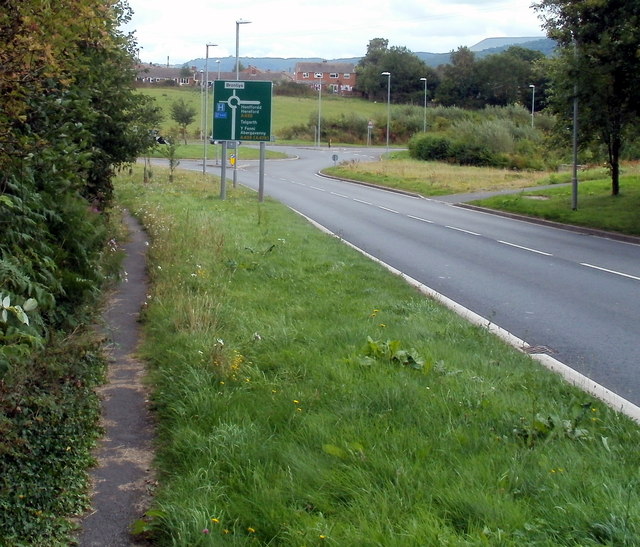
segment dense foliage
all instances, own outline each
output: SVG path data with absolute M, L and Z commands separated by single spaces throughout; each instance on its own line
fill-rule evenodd
M 362 58 L 357 67 L 359 91 L 371 100 L 386 101 L 388 83 L 391 91 L 391 102 L 395 104 L 423 104 L 425 100 L 445 106 L 457 106 L 465 108 L 482 108 L 486 106 L 531 105 L 532 95 L 530 86 L 535 85 L 537 92 L 534 101 L 534 109 L 539 110 L 544 106 L 547 79 L 543 68 L 545 57 L 542 53 L 514 45 L 503 52 L 477 59 L 474 53 L 465 46 L 451 52 L 451 63 L 434 68 L 429 67 L 405 47 L 388 47 L 388 39 L 376 38 L 369 42 L 366 55 Z M 382 72 L 391 72 L 389 83 Z
M 34 519 L 53 524 L 51 501 L 79 486 L 60 470 L 63 460 L 80 444 L 73 441 L 88 436 L 87 421 L 77 415 L 96 417 L 91 412 L 74 407 L 76 397 L 85 398 L 89 378 L 71 363 L 92 363 L 87 348 L 74 357 L 51 357 L 55 341 L 82 322 L 82 311 L 98 296 L 103 277 L 100 265 L 107 238 L 104 210 L 112 195 L 112 177 L 117 166 L 133 160 L 150 143 L 148 127 L 155 121 L 155 111 L 149 100 L 133 92 L 135 53 L 133 40 L 118 29 L 129 16 L 127 4 L 113 0 L 4 0 L 0 16 L 0 233 L 0 477 L 0 514 L 4 515 L 1 525 L 0 544 L 25 541 L 35 544 L 36 533 L 46 539 L 52 525 L 34 526 Z M 58 505 L 58 510 L 69 511 L 77 504 Z
M 461 165 L 488 166 L 515 169 L 538 169 L 551 166 L 553 161 L 558 159 L 548 155 L 544 158 L 544 132 L 532 127 L 529 113 L 523 107 L 488 107 L 481 111 L 460 110 L 465 116 L 454 116 L 448 120 L 444 116 L 457 110 L 449 108 L 431 109 L 440 111 L 440 117 L 429 116 L 429 132 L 414 135 L 409 142 L 409 151 L 413 158 L 430 161 L 444 161 Z M 545 126 L 544 117 L 539 117 L 539 126 Z M 437 118 L 438 127 L 434 127 L 434 122 Z

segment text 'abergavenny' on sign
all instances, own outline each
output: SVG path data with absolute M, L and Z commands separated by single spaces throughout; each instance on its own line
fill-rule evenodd
M 272 81 L 234 81 L 216 80 L 214 84 L 214 100 L 213 139 L 221 141 L 271 141 L 271 123 Z

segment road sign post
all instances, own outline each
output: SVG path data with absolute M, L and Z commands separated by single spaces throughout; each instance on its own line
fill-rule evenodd
M 215 80 L 214 85 L 214 100 L 213 139 L 226 142 L 231 141 L 241 141 L 260 142 L 262 151 L 263 143 L 271 140 L 271 129 L 272 81 L 237 81 Z M 264 176 L 264 162 L 260 162 L 260 177 Z M 234 188 L 236 185 L 236 173 L 237 163 L 234 163 Z M 222 160 L 224 165 L 226 161 L 226 155 Z

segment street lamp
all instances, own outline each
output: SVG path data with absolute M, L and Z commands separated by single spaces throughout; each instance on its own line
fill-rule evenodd
M 530 84 L 529 86 L 532 90 L 531 114 L 531 126 L 534 127 L 534 121 L 535 101 L 535 86 L 534 84 Z
M 381 75 L 386 76 L 388 80 L 387 87 L 387 116 L 386 139 L 386 144 L 387 154 L 389 151 L 389 141 L 390 119 L 390 85 L 391 73 L 386 71 L 381 73 Z
M 200 139 L 204 139 L 205 134 L 204 125 L 204 113 L 203 115 L 204 109 L 204 70 L 201 69 L 199 72 L 200 73 L 201 101 L 201 114 Z
M 241 24 L 248 24 L 252 22 L 248 21 L 244 21 L 241 19 L 236 21 L 236 81 L 240 80 L 239 79 L 239 28 Z
M 205 79 L 204 83 L 205 87 L 204 119 L 204 133 L 203 156 L 203 176 L 206 172 L 207 148 L 207 144 L 209 139 L 208 132 L 208 106 L 209 90 L 208 69 L 209 47 L 216 47 L 218 44 L 207 43 L 206 46 L 205 69 Z
M 321 101 L 322 83 L 322 79 L 320 79 L 318 90 L 318 113 L 317 136 L 317 145 L 319 149 L 321 142 Z
M 424 109 L 423 128 L 423 132 L 427 133 L 426 132 L 426 124 L 427 102 L 427 79 L 428 78 L 424 77 L 419 79 L 421 80 L 419 81 L 424 81 Z
M 236 81 L 239 81 L 239 28 L 241 24 L 248 24 L 252 22 L 248 21 L 244 21 L 240 19 L 236 21 Z M 237 168 L 239 156 L 239 141 L 236 141 L 235 146 L 235 160 L 233 164 L 233 187 L 235 188 L 237 185 Z
M 220 66 L 221 60 L 217 59 L 219 60 L 216 60 L 217 66 L 217 80 L 220 80 Z

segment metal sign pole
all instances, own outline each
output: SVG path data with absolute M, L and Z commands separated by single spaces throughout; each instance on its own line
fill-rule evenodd
M 264 141 L 260 141 L 260 152 L 259 175 L 259 193 L 258 191 L 259 202 L 264 202 L 264 183 L 265 161 L 265 151 L 266 147 Z
M 227 141 L 222 141 L 222 150 L 221 155 L 222 153 L 221 168 L 221 191 L 220 196 L 221 200 L 226 200 L 226 171 L 227 149 Z

